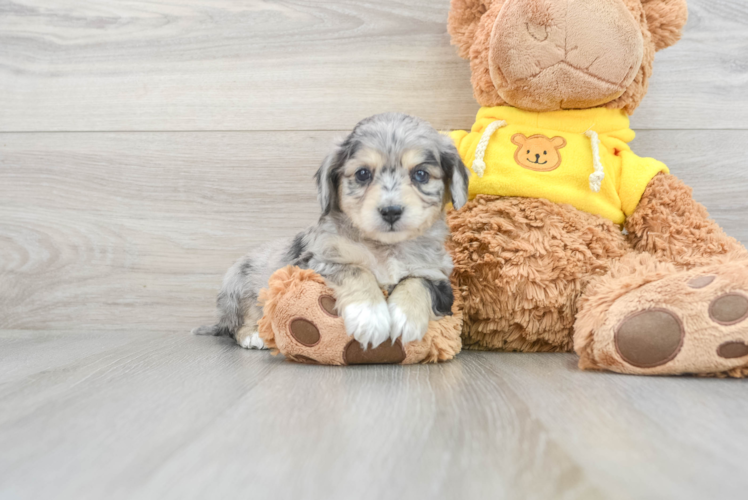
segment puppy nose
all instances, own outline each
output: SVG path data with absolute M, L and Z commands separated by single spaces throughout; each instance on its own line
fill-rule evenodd
M 379 209 L 380 213 L 385 221 L 391 224 L 393 224 L 400 219 L 404 210 L 402 206 L 390 206 Z

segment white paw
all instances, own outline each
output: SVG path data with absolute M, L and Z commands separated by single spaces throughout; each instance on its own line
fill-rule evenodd
M 372 347 L 377 347 L 390 337 L 391 324 L 389 312 L 386 302 L 382 301 L 376 304 L 358 303 L 354 303 L 349 305 L 343 310 L 342 317 L 345 323 L 346 331 L 362 344 L 366 348 L 370 343 Z
M 395 303 L 389 303 L 390 316 L 392 321 L 391 336 L 393 341 L 398 338 L 401 338 L 401 342 L 404 344 L 414 341 L 418 341 L 422 340 L 428 328 L 429 318 L 429 314 L 419 314 L 407 313 Z
M 237 338 L 237 343 L 242 347 L 248 349 L 266 349 L 265 345 L 263 341 L 257 332 L 245 336 L 241 338 Z

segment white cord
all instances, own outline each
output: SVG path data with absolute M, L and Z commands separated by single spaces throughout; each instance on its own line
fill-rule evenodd
M 594 172 L 589 177 L 590 189 L 594 192 L 600 192 L 602 182 L 605 177 L 604 167 L 601 162 L 600 155 L 600 141 L 598 135 L 595 131 L 589 130 L 584 134 L 590 139 L 591 143 L 593 158 Z
M 485 172 L 486 166 L 484 159 L 487 147 L 491 137 L 498 129 L 507 125 L 507 121 L 499 120 L 493 122 L 487 126 L 476 148 L 475 157 L 472 166 L 472 170 L 481 178 Z

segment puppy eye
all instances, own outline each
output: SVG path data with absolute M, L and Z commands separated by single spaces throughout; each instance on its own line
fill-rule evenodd
M 372 179 L 372 174 L 370 170 L 367 168 L 361 168 L 355 173 L 355 177 L 358 182 L 363 183 L 367 182 Z
M 412 175 L 412 178 L 414 182 L 419 183 L 426 183 L 429 181 L 430 177 L 429 173 L 424 170 L 418 169 L 420 170 L 415 170 Z

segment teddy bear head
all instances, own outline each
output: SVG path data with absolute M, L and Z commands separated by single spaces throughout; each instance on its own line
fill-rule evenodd
M 646 93 L 656 51 L 668 47 L 679 40 L 688 15 L 686 0 L 451 0 L 449 31 L 461 56 L 470 60 L 475 97 L 482 106 L 508 105 L 532 111 L 551 111 L 565 109 L 583 109 L 602 106 L 634 112 Z

